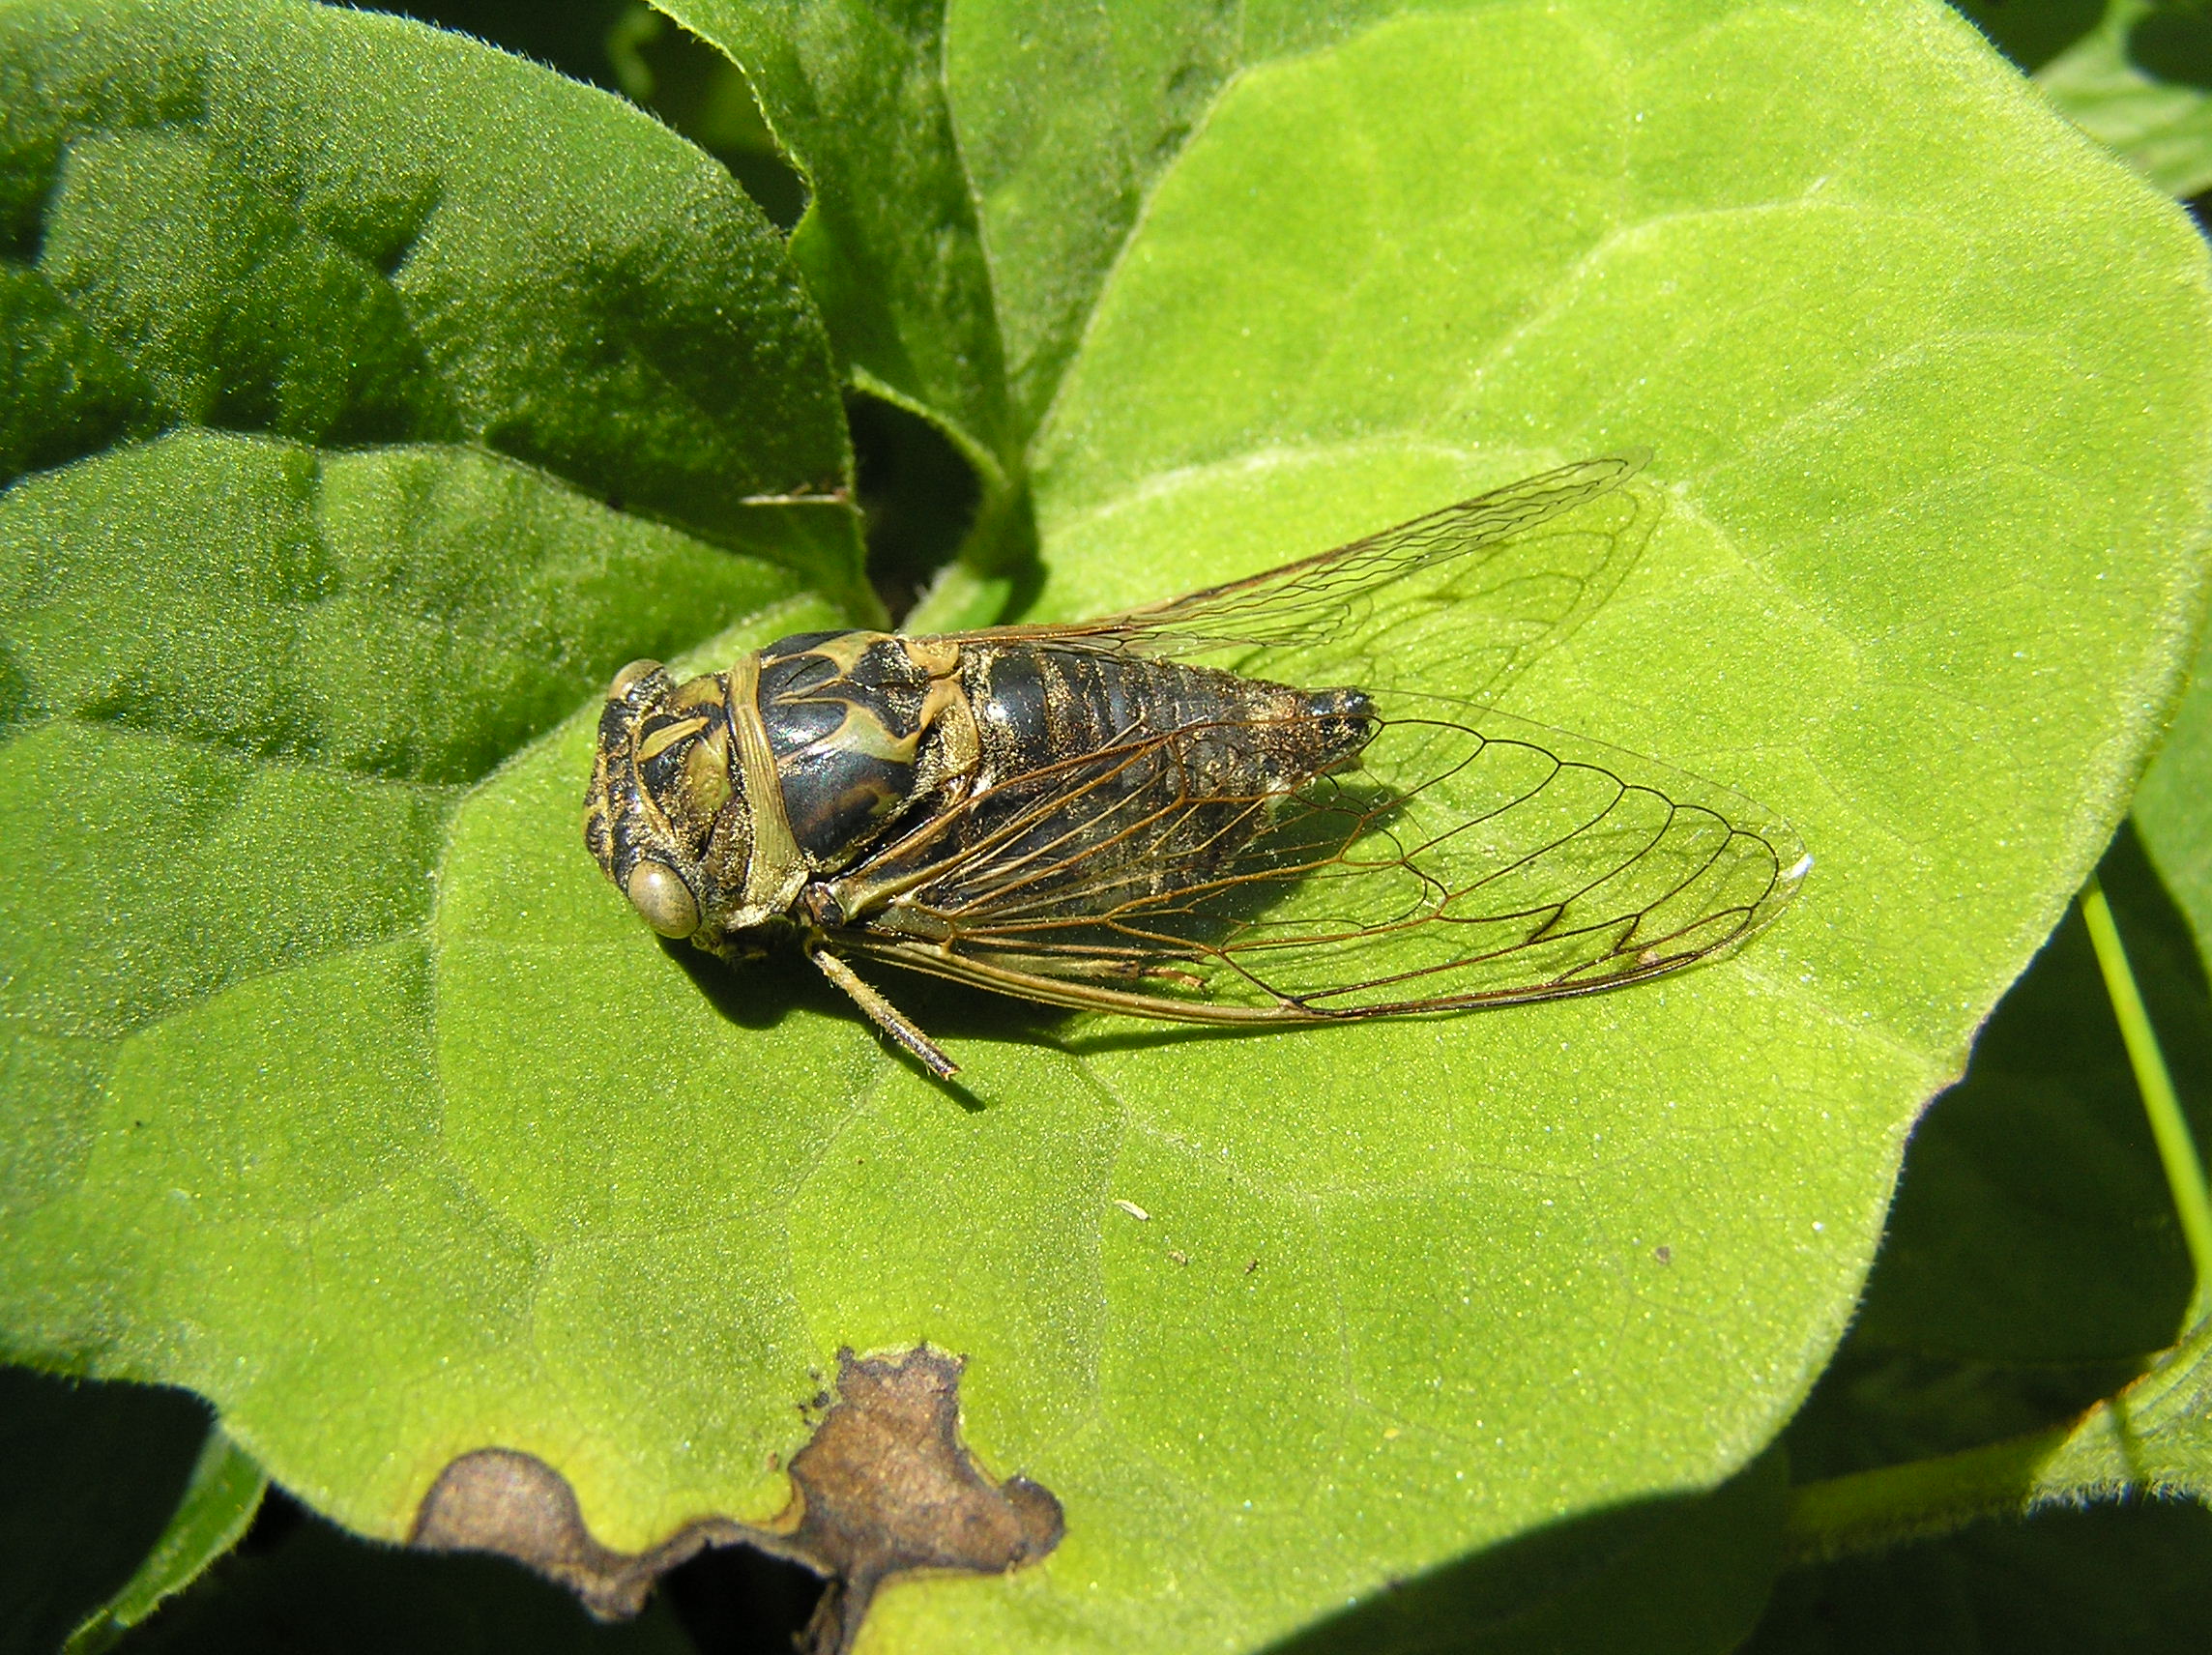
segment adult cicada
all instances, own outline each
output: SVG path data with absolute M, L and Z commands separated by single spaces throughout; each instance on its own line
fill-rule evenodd
M 1475 703 L 1605 599 L 1643 546 L 1657 505 L 1628 457 L 1571 464 L 1259 575 L 1105 619 L 923 636 L 855 630 L 787 636 L 722 671 L 677 682 L 650 660 L 625 667 L 609 689 L 586 804 L 586 843 L 654 930 L 732 959 L 788 938 L 890 1036 L 940 1076 L 956 1066 L 852 967 L 856 957 L 882 961 L 1051 1003 L 1212 1024 L 1293 1024 L 1441 1011 L 1592 993 L 1672 972 L 1740 941 L 1778 913 L 1809 863 L 1788 828 L 1740 797 L 1651 763 L 1513 721 Z M 1462 673 L 1453 700 L 1418 692 L 1419 667 L 1442 659 Z

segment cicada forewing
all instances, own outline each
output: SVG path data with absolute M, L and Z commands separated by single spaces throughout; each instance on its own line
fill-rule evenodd
M 846 912 L 869 917 L 831 934 L 830 945 L 1051 1002 L 1204 1022 L 1308 1021 L 1436 1011 L 1586 994 L 1676 969 L 1742 941 L 1781 912 L 1809 864 L 1788 824 L 1742 797 L 1655 762 L 1519 721 L 1475 704 L 1585 619 L 1615 587 L 1647 537 L 1657 504 L 1644 490 L 1620 488 L 1641 462 L 1621 457 L 1568 466 L 1279 569 L 1105 621 L 962 634 L 966 648 L 1070 647 L 1190 660 L 1309 686 L 1347 684 L 1373 692 L 1381 714 L 1355 767 L 1303 778 L 1287 792 L 1257 771 L 1246 786 L 1223 785 L 1222 743 L 1265 749 L 1275 732 L 1227 718 L 1147 732 L 1000 780 L 934 816 L 838 881 Z M 1425 669 L 1462 688 L 1456 697 L 1418 690 Z
M 922 835 L 869 867 L 864 877 L 896 885 L 890 923 L 839 935 L 837 946 L 1052 1002 L 1201 1022 L 1301 1021 L 1415 1013 L 1580 995 L 1667 973 L 1742 941 L 1780 913 L 1806 868 L 1803 849 L 1789 827 L 1741 797 L 1657 764 L 1480 710 L 1457 719 L 1433 707 L 1419 716 L 1384 719 L 1355 771 L 1316 778 L 1290 797 L 1194 791 L 1184 749 L 1204 733 L 1186 729 L 1076 760 L 992 790 L 959 807 L 993 822 L 965 857 L 935 862 Z
M 1579 625 L 1610 596 L 1641 553 L 1659 515 L 1657 497 L 1645 487 L 1624 487 L 1645 462 L 1632 453 L 1576 462 L 1446 507 L 1341 546 L 1247 577 L 1115 616 L 1063 624 L 1018 625 L 955 636 L 962 642 L 1039 642 L 1197 662 L 1291 683 L 1354 685 L 1372 692 L 1409 686 L 1479 704 Z

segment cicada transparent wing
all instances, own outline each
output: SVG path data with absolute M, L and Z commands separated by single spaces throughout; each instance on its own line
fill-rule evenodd
M 1739 942 L 1781 910 L 1807 865 L 1789 828 L 1742 798 L 1653 763 L 1517 722 L 1479 704 L 1604 602 L 1641 553 L 1661 503 L 1629 455 L 1569 465 L 1262 574 L 1103 620 L 915 638 L 869 632 L 800 634 L 680 685 L 651 662 L 624 670 L 611 688 L 586 804 L 586 844 L 654 928 L 733 957 L 784 930 L 890 1034 L 941 1075 L 953 1063 L 841 958 L 867 955 L 1052 1002 L 1201 1021 L 1295 1021 L 1399 1014 L 1581 994 L 1660 973 Z
M 1219 753 L 1267 748 L 1270 730 L 1227 718 L 1150 731 L 1005 778 L 938 815 L 842 881 L 854 904 L 883 917 L 836 935 L 832 945 L 1054 1002 L 1208 1022 L 1320 1020 L 1419 1012 L 1578 995 L 1668 972 L 1743 940 L 1781 911 L 1806 865 L 1790 828 L 1744 798 L 1655 763 L 1512 719 L 1475 705 L 1604 601 L 1641 552 L 1657 511 L 1648 492 L 1621 486 L 1643 462 L 1630 455 L 1571 464 L 1278 569 L 1103 621 L 967 634 L 975 648 L 1042 646 L 1216 664 L 1251 677 L 1371 691 L 1382 714 L 1354 768 L 1309 777 L 1289 794 Z M 1441 677 L 1460 692 L 1449 699 L 1401 686 Z
M 934 861 L 924 840 L 870 868 L 869 878 L 897 881 L 906 937 L 870 928 L 837 938 L 839 946 L 1054 1002 L 1200 1022 L 1307 1021 L 1414 1013 L 1579 995 L 1666 973 L 1739 942 L 1772 918 L 1793 894 L 1804 856 L 1791 830 L 1742 798 L 1652 763 L 1474 709 L 1458 718 L 1431 714 L 1384 720 L 1355 771 L 1315 778 L 1291 798 L 1206 788 L 1199 744 L 1266 733 L 1196 726 L 1068 761 L 969 800 L 971 854 Z
M 1495 694 L 1534 656 L 1568 634 L 1608 598 L 1639 556 L 1657 517 L 1657 502 L 1647 490 L 1621 487 L 1645 463 L 1644 454 L 1580 460 L 1288 565 L 1123 614 L 1062 625 L 1012 626 L 961 635 L 963 641 L 1046 642 L 1121 653 L 1188 660 L 1292 682 L 1355 684 L 1372 692 L 1414 683 L 1474 702 Z

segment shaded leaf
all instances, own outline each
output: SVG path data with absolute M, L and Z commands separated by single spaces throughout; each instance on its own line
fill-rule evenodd
M 2149 0 L 2109 0 L 2099 26 L 2039 68 L 2036 78 L 2067 116 L 2125 157 L 2158 187 L 2177 196 L 2192 196 L 2212 187 L 2212 19 L 2191 5 L 2156 6 Z
M 2045 1512 L 2027 1524 L 1990 1524 L 1955 1538 L 1784 1577 L 1773 1607 L 1743 1649 L 1746 1655 L 1839 1655 L 1877 1648 L 1902 1655 L 1986 1648 L 2028 1655 L 2110 1651 L 2114 1655 L 2147 1655 L 2198 1648 L 2212 1595 L 2212 1513 L 2185 1503 L 2146 1502 L 2141 1505 Z
M 111 1647 L 123 1632 L 145 1621 L 163 1602 L 188 1587 L 243 1539 L 254 1518 L 269 1485 L 261 1469 L 216 1426 L 210 1429 L 171 1519 L 131 1578 L 73 1632 L 64 1647 L 64 1655 L 88 1655 Z
M 2140 1187 L 2157 1161 L 2147 1134 L 2113 1133 L 2104 1155 L 2072 1157 L 2092 1174 L 2066 1192 L 2074 1212 L 2106 1218 L 2103 1241 L 2076 1219 L 2081 1257 L 2061 1257 L 2024 1243 L 2041 1204 L 2011 1164 L 2024 1146 L 1994 1134 L 1960 1135 L 1948 1155 L 1923 1157 L 1960 1105 L 2036 1096 L 2029 1064 L 2007 1064 L 2040 1037 L 2070 1058 L 2046 1116 L 2060 1121 L 2070 1101 L 2085 1123 L 2113 1114 L 2113 1071 L 2126 1060 L 2105 1041 L 2052 1039 L 2002 1027 L 2007 1015 L 2053 1011 L 2067 974 L 2081 976 L 2080 939 L 2062 934 L 1993 1021 L 1970 1080 L 1947 1098 L 1916 1150 L 1922 1170 L 1907 1179 L 1897 1234 L 1912 1234 L 1905 1213 L 1944 1214 L 1952 1231 L 1983 1234 L 1962 1246 L 1889 1249 L 1869 1289 L 1869 1313 L 1788 1436 L 1809 1479 L 1792 1500 L 1792 1548 L 1829 1556 L 2052 1506 L 2151 1495 L 2205 1496 L 2212 1466 L 2202 1427 L 2207 1329 L 2200 1325 L 2171 1350 L 2084 1365 L 2083 1336 L 2110 1344 L 2114 1316 L 2172 1320 L 2193 1287 L 2185 1269 L 2134 1269 L 2112 1223 L 2130 1217 L 2174 1249 L 2170 1197 L 2163 1212 L 2112 1172 L 2132 1160 Z M 2168 1064 L 2202 1133 L 2207 1019 L 2204 981 L 2184 927 L 2126 836 L 2107 862 L 2137 977 L 2167 1031 Z M 2009 1242 L 2023 1267 L 1994 1296 L 1980 1251 Z M 1990 1349 L 2006 1367 L 1956 1360 L 1957 1351 Z M 1989 1548 L 1974 1541 L 1946 1562 L 1929 1568 L 1961 1567 Z M 1824 1564 L 1840 1582 L 1863 1566 Z
M 2138 787 L 2134 816 L 2147 853 L 2194 934 L 2204 969 L 2212 972 L 2212 636 L 2208 636 L 2198 653 L 2194 673 L 2166 734 L 2164 746 Z
M 1632 1650 L 1658 1655 L 1736 1649 L 1767 1600 L 1779 1560 L 1779 1539 L 1789 1479 L 1786 1456 L 1771 1450 L 1714 1492 L 1594 1513 L 1554 1528 L 1541 1528 L 1463 1562 L 1404 1582 L 1276 1647 L 1285 1655 L 1325 1655 L 1336 1650 L 1372 1655 L 1416 1650 L 1478 1650 L 1490 1655 L 1567 1655 L 1580 1650 Z
M 860 386 L 936 418 L 986 470 L 1004 477 L 1018 470 L 1020 436 L 1010 425 L 1002 346 L 975 201 L 963 169 L 942 77 L 942 0 L 904 0 L 889 6 L 844 0 L 781 0 L 771 5 L 732 5 L 719 0 L 684 0 L 660 8 L 743 65 L 773 130 L 805 174 L 811 197 L 790 247 L 827 319 L 841 359 Z
M 742 532 L 749 495 L 841 487 L 847 452 L 816 325 L 763 218 L 718 169 L 637 114 L 526 66 L 388 18 L 288 6 L 202 3 L 154 10 L 121 1 L 16 10 L 0 46 L 33 94 L 12 99 L 0 219 L 28 259 L 20 271 L 136 371 L 157 422 L 198 421 L 313 442 L 470 441 L 551 472 L 585 492 L 720 537 Z M 519 159 L 500 134 L 514 121 L 570 135 Z M 124 43 L 139 47 L 132 74 L 113 73 Z M 210 50 L 225 30 L 251 49 Z
M 611 1626 L 593 1621 L 570 1596 L 507 1562 L 482 1557 L 435 1557 L 366 1545 L 310 1518 L 256 1554 L 238 1556 L 117 1646 L 122 1655 L 282 1655 L 308 1648 L 334 1655 L 383 1655 L 397 1649 L 436 1650 L 460 1655 L 691 1655 L 694 1645 L 666 1609 L 657 1607 L 636 1621 Z
M 0 1505 L 0 1648 L 43 1652 L 58 1649 L 76 1624 L 126 1584 L 169 1520 L 210 1429 L 206 1405 L 178 1391 L 125 1385 L 79 1384 L 14 1368 L 0 1368 L 0 1455 L 9 1469 Z
M 2046 1364 L 2141 1360 L 2178 1334 L 2191 1290 L 2191 1266 L 2129 1060 L 2079 915 L 2072 912 L 1979 1033 L 1965 1081 L 1940 1097 L 1915 1129 L 1888 1231 L 1848 1349 L 1982 1362 Z M 2132 833 L 2124 830 L 2100 869 L 2178 1090 L 2202 1141 L 2212 1141 L 2212 1009 L 2187 929 Z M 2044 1422 L 2014 1419 L 1985 1433 L 1982 1440 Z M 1965 1445 L 1947 1440 L 1921 1451 Z

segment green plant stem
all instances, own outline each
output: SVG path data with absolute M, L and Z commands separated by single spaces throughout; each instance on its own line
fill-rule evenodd
M 1902 1542 L 1940 1536 L 1984 1517 L 2019 1516 L 2052 1503 L 2079 1504 L 2148 1493 L 2202 1496 L 2188 1437 L 2205 1414 L 2212 1390 L 2212 1323 L 2205 1323 L 2168 1351 L 2126 1387 L 2058 1425 L 1953 1453 L 1813 1482 L 1792 1490 L 1782 1541 L 1786 1562 L 1803 1564 L 1884 1549 Z
M 2212 1310 L 2212 1192 L 2208 1192 L 2203 1166 L 2183 1115 L 2163 1055 L 2129 964 L 2114 919 L 2098 879 L 2092 874 L 2081 893 L 2081 906 L 2148 1117 L 2195 1271 L 2195 1284 L 2185 1326 L 2197 1327 Z
M 2123 1422 L 2123 1437 L 2146 1428 L 2173 1383 L 2186 1380 L 2203 1359 L 2202 1341 L 2212 1292 L 2212 1194 L 2106 896 L 2093 874 L 2081 894 L 2081 908 L 2141 1094 L 2197 1275 L 2186 1325 L 2197 1332 L 2121 1394 L 2065 1424 L 1966 1450 L 1810 1483 L 1793 1490 L 1783 1538 L 1788 1561 L 1815 1562 L 1952 1532 L 1982 1517 L 2021 1513 L 2047 1499 L 2103 1496 L 2141 1483 L 2140 1468 L 2132 1463 L 2116 1481 L 2109 1467 L 2092 1477 L 2082 1470 L 2098 1420 Z
M 1980 1517 L 2020 1512 L 2030 1499 L 2040 1467 L 2063 1446 L 2076 1425 L 2071 1421 L 2051 1429 L 1957 1452 L 1813 1482 L 1793 1489 L 1785 1524 L 1784 1554 L 1789 1563 L 1810 1563 L 1879 1550 L 1909 1540 L 1934 1538 L 1962 1528 Z

